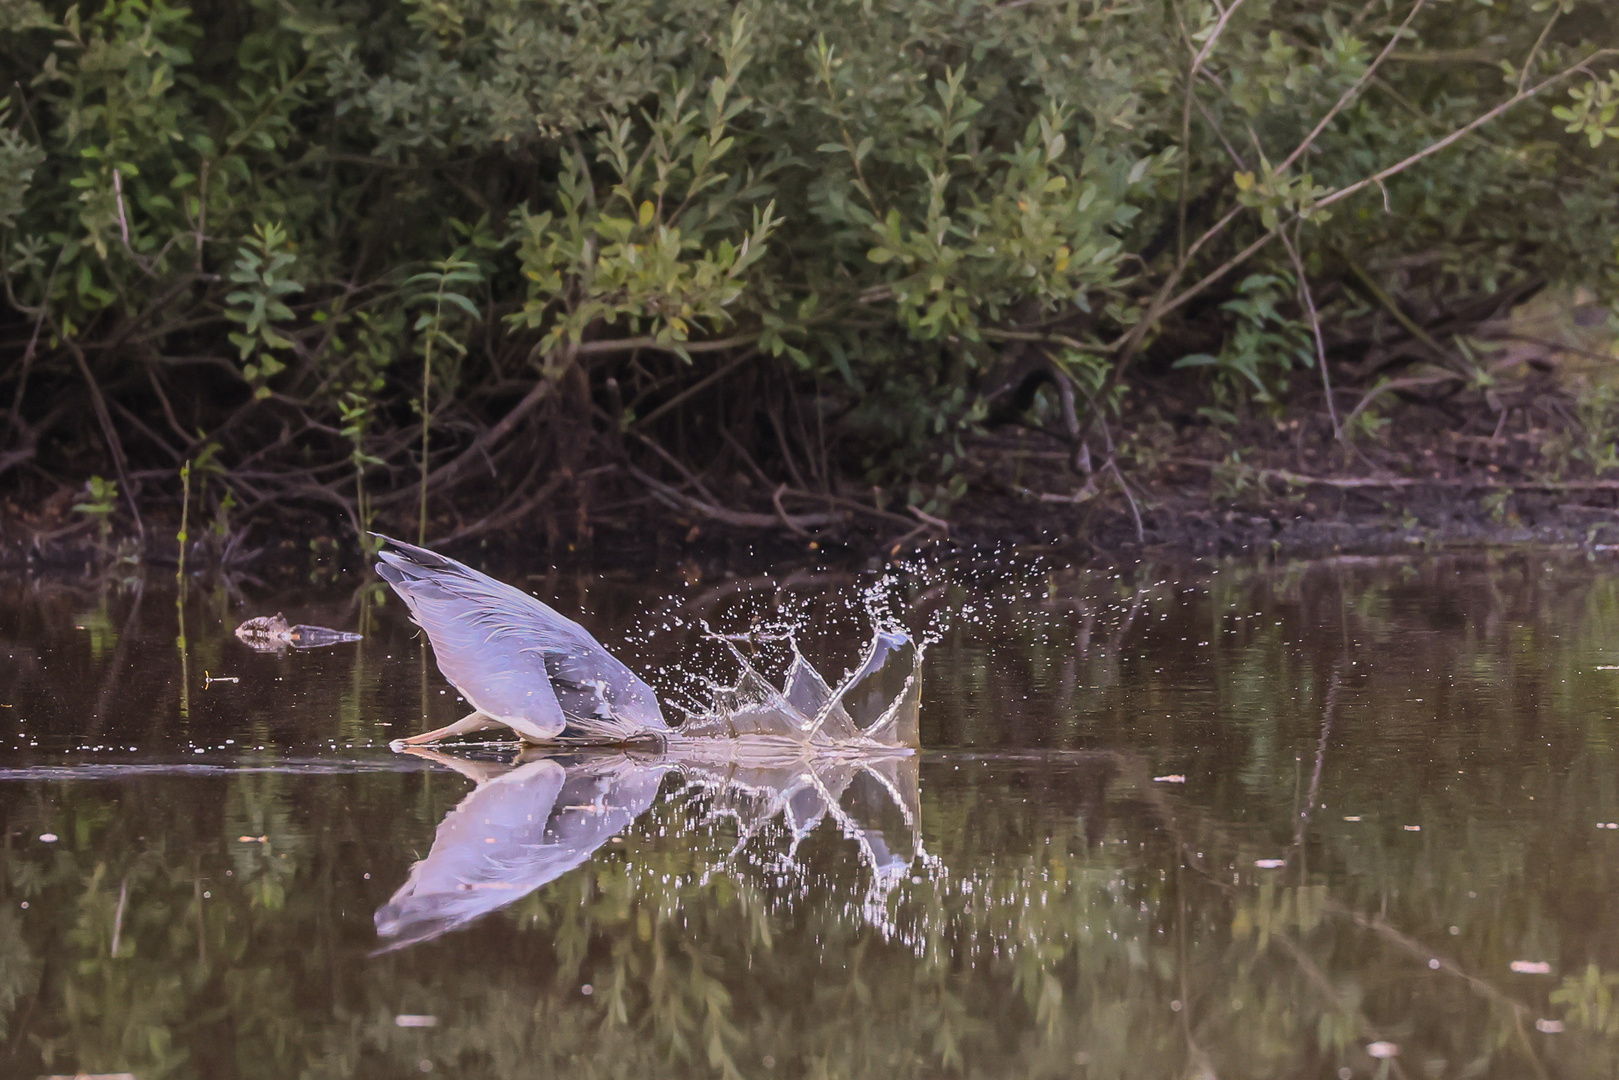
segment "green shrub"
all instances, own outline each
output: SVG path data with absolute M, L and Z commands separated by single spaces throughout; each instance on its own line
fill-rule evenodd
M 1134 356 L 1167 346 L 1159 331 L 1193 312 L 1220 390 L 1274 404 L 1317 358 L 1298 283 L 1324 296 L 1349 257 L 1405 294 L 1450 300 L 1558 278 L 1601 284 L 1615 257 L 1614 16 L 1603 3 L 1214 3 L 753 1 L 704 0 L 316 2 L 115 0 L 93 7 L 0 0 L 0 63 L 20 75 L 0 116 L 0 241 L 8 307 L 0 315 L 11 421 L 0 463 L 73 480 L 116 465 L 120 483 L 149 502 L 186 458 L 215 445 L 227 491 L 252 515 L 297 502 L 407 521 L 418 489 L 453 506 L 545 506 L 563 475 L 581 512 L 608 462 L 664 477 L 679 505 L 758 501 L 759 484 L 786 485 L 789 500 L 894 487 L 933 513 L 964 489 L 963 446 L 1012 357 L 1045 353 L 1087 401 L 1113 402 Z M 453 309 L 418 305 L 449 259 L 459 267 Z M 109 400 L 102 412 L 54 405 Z

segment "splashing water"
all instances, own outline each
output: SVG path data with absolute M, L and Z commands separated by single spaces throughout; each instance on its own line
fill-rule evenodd
M 709 634 L 723 643 L 741 671 L 734 686 L 711 685 L 711 706 L 693 712 L 678 730 L 679 740 L 760 738 L 780 740 L 810 748 L 853 746 L 919 749 L 919 716 L 921 665 L 925 649 L 899 628 L 878 628 L 857 666 L 834 690 L 803 656 L 793 635 L 769 638 L 744 634 L 739 641 L 753 646 L 784 643 L 791 654 L 781 690 L 771 683 L 739 647 L 738 637 Z

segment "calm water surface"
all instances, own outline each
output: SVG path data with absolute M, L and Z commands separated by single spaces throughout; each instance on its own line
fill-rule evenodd
M 1110 575 L 988 560 L 896 576 L 806 570 L 776 578 L 507 575 L 591 628 L 675 703 L 726 668 L 699 625 L 738 631 L 785 612 L 829 679 L 850 666 L 870 631 L 862 609 L 876 603 L 939 639 L 925 656 L 919 757 L 811 768 L 675 767 L 655 754 L 394 755 L 386 742 L 464 713 L 397 603 L 339 581 L 274 595 L 197 584 L 181 602 L 160 574 L 100 584 L 0 581 L 0 1077 L 119 1073 L 155 1077 L 1599 1077 L 1619 1069 L 1619 567 L 1610 561 L 1518 553 L 1169 576 L 1148 564 Z M 256 654 L 230 636 L 237 621 L 281 610 L 292 620 L 364 632 L 365 641 L 318 651 Z

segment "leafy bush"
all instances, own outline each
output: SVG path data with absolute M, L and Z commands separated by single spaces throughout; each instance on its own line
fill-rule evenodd
M 542 511 L 576 529 L 647 491 L 674 508 L 740 523 L 820 524 L 831 506 L 881 523 L 897 515 L 870 487 L 895 488 L 927 518 L 965 490 L 964 444 L 1016 362 L 1040 356 L 1083 415 L 1065 437 L 1082 441 L 1140 357 L 1209 356 L 1227 398 L 1241 384 L 1267 404 L 1290 393 L 1289 372 L 1319 367 L 1319 324 L 1365 310 L 1348 267 L 1433 306 L 1570 277 L 1611 288 L 1615 246 L 1615 15 L 1600 3 L 1101 2 L 941 3 L 464 0 L 210 0 L 190 9 L 158 0 L 110 0 L 96 7 L 0 0 L 0 61 L 19 74 L 0 117 L 0 241 L 8 307 L 0 310 L 9 413 L 0 469 L 25 487 L 112 470 L 137 507 L 178 494 L 177 466 L 210 448 L 221 468 L 212 499 L 234 498 L 249 520 L 295 504 L 399 523 L 437 507 L 440 534 L 477 535 Z

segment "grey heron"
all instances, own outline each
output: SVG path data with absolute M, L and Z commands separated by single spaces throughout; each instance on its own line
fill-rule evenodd
M 619 742 L 662 737 L 669 729 L 653 689 L 613 656 L 582 627 L 535 598 L 455 560 L 417 546 L 381 536 L 388 546 L 379 553 L 378 573 L 398 593 L 429 638 L 439 669 L 475 710 L 453 724 L 402 740 L 404 745 L 424 745 L 452 736 L 505 726 L 527 743 L 551 743 L 566 735 L 599 742 Z

